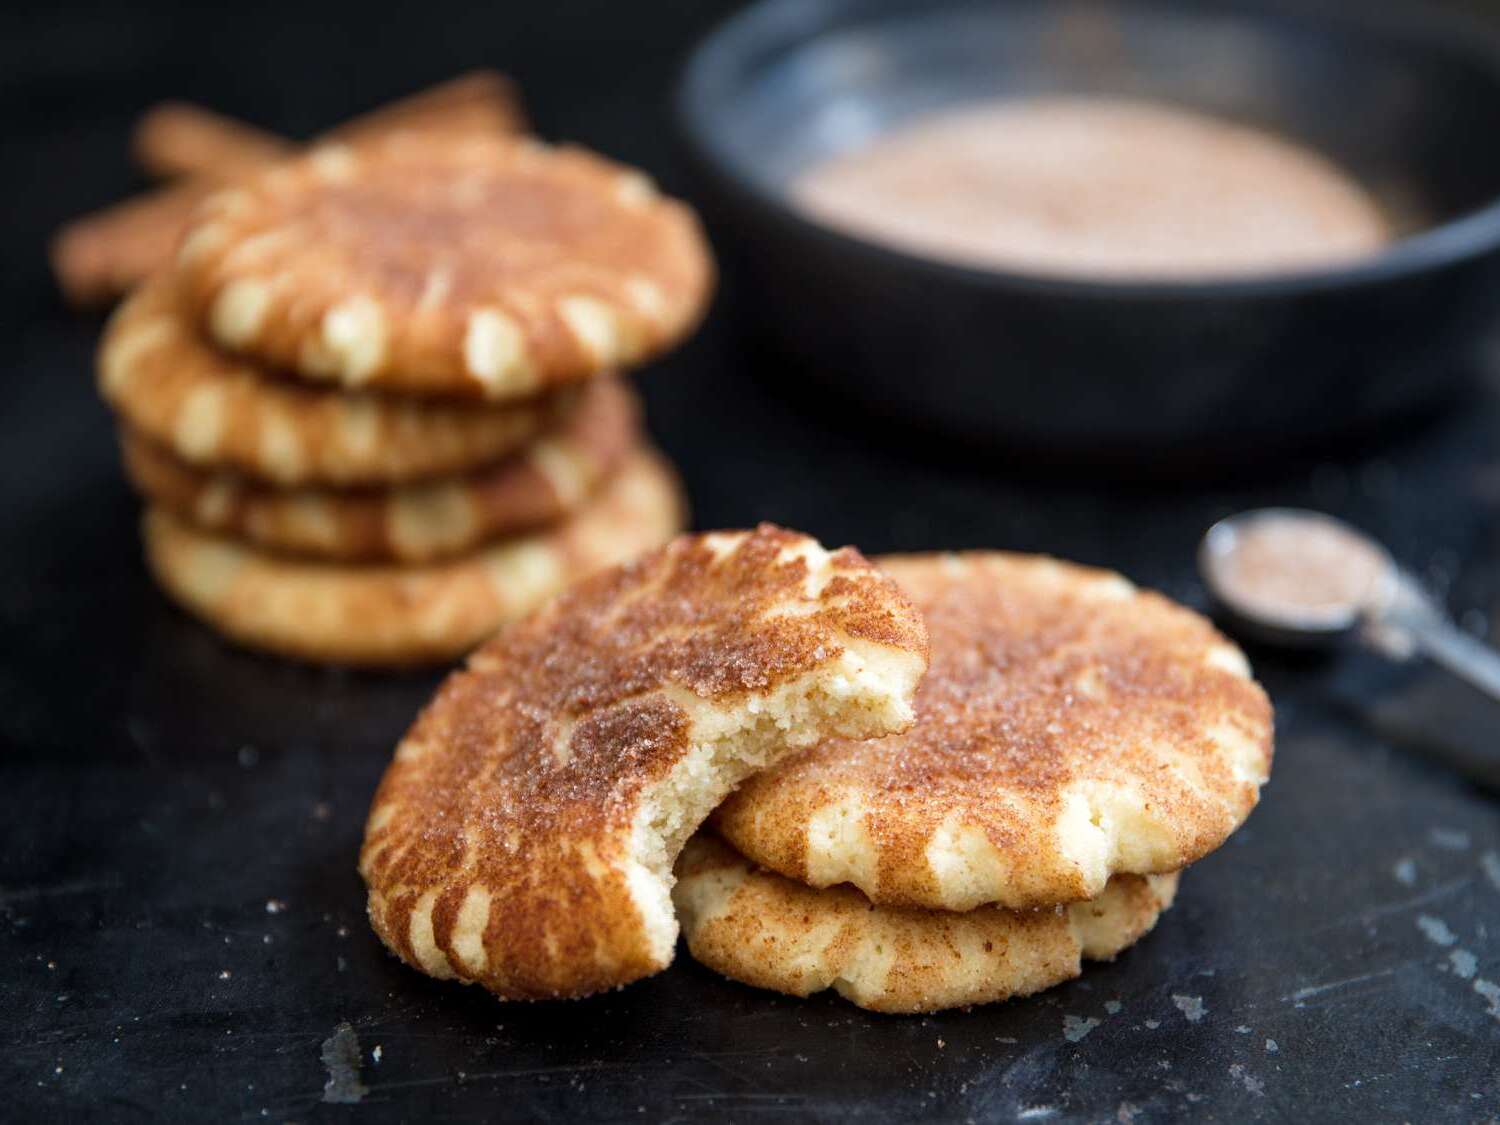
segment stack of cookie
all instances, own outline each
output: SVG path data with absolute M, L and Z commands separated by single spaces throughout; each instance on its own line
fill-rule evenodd
M 1199 616 L 1112 573 L 1042 558 L 989 552 L 866 560 L 850 548 L 831 554 L 806 537 L 767 525 L 755 531 L 681 537 L 659 553 L 581 584 L 528 622 L 484 645 L 444 686 L 401 745 L 372 804 L 361 860 L 373 926 L 393 953 L 431 975 L 479 983 L 505 999 L 578 996 L 627 983 L 669 965 L 680 928 L 694 957 L 731 979 L 800 997 L 828 988 L 873 1011 L 925 1012 L 1025 995 L 1079 975 L 1083 959 L 1111 959 L 1150 930 L 1175 896 L 1180 871 L 1223 843 L 1253 809 L 1272 762 L 1271 707 L 1240 652 Z
M 890 557 L 876 560 L 914 601 L 930 631 L 931 665 L 915 697 L 915 724 L 903 734 L 876 741 L 830 740 L 749 781 L 723 804 L 681 857 L 674 897 L 690 951 L 703 963 L 745 983 L 802 996 L 830 987 L 859 1006 L 882 1011 L 933 1011 L 1029 994 L 1080 975 L 1082 960 L 1110 960 L 1150 931 L 1176 894 L 1179 872 L 1223 843 L 1253 809 L 1272 762 L 1271 710 L 1242 653 L 1196 614 L 1108 572 L 1039 557 L 992 553 Z
M 396 132 L 357 144 L 323 144 L 208 198 L 187 228 L 175 266 L 146 280 L 117 311 L 100 346 L 99 384 L 119 416 L 128 475 L 150 504 L 144 524 L 149 563 L 162 586 L 185 607 L 242 643 L 292 656 L 343 663 L 397 664 L 450 659 L 586 573 L 658 545 L 680 529 L 685 514 L 675 476 L 642 442 L 638 404 L 617 373 L 660 354 L 693 329 L 713 283 L 710 256 L 691 210 L 660 195 L 642 174 L 581 150 L 548 146 L 531 138 Z

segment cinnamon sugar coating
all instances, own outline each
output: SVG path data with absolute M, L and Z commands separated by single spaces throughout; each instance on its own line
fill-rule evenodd
M 443 685 L 401 744 L 373 801 L 361 860 L 375 930 L 399 957 L 433 975 L 477 982 L 502 997 L 517 999 L 583 995 L 623 984 L 666 966 L 677 936 L 668 895 L 672 859 L 699 822 L 747 772 L 834 731 L 863 736 L 899 729 L 910 722 L 910 696 L 926 662 L 925 630 L 903 593 L 851 548 L 829 554 L 805 536 L 764 524 L 757 531 L 683 536 L 659 552 L 576 586 L 538 614 L 492 639 Z
M 863 1009 L 886 1012 L 930 1012 L 1031 994 L 1080 975 L 1083 959 L 1110 960 L 1149 932 L 1175 896 L 1178 875 L 1114 875 L 1096 900 L 1033 910 L 1008 910 L 990 905 L 965 912 L 874 906 L 854 887 L 811 888 L 756 867 L 708 832 L 693 838 L 678 861 L 675 895 L 689 951 L 702 964 L 749 985 L 803 997 L 830 987 Z
M 606 377 L 590 381 L 555 425 L 521 451 L 469 473 L 407 484 L 370 488 L 277 488 L 232 471 L 206 472 L 186 464 L 164 448 L 125 425 L 120 433 L 126 475 L 144 496 L 200 527 L 232 536 L 273 551 L 339 561 L 398 561 L 424 563 L 461 554 L 492 541 L 554 524 L 585 506 L 640 442 L 639 403 L 618 379 Z
M 1272 712 L 1240 652 L 1203 618 L 1155 593 L 1139 591 L 1116 574 L 1033 556 L 974 553 L 896 557 L 878 560 L 918 604 L 931 630 L 932 664 L 917 696 L 917 722 L 907 733 L 871 742 L 830 741 L 748 781 L 715 815 L 717 829 L 749 859 L 816 888 L 848 881 L 880 904 L 966 910 L 986 902 L 1026 908 L 1098 896 L 1111 874 L 1174 872 L 1217 848 L 1253 809 L 1272 762 Z
M 663 197 L 643 174 L 576 147 L 553 147 L 529 137 L 457 137 L 400 133 L 360 146 L 325 145 L 205 201 L 183 240 L 179 263 L 192 309 L 219 346 L 314 380 L 414 393 L 505 400 L 527 397 L 551 386 L 642 362 L 680 341 L 699 320 L 712 285 L 713 265 L 695 215 L 685 204 Z
M 119 306 L 107 326 L 98 353 L 99 392 L 126 423 L 186 463 L 200 468 L 228 470 L 286 487 L 314 484 L 342 486 L 388 484 L 471 470 L 518 450 L 574 408 L 575 391 L 503 406 L 418 399 L 313 386 L 263 369 L 213 348 L 184 310 L 175 280 L 167 274 L 148 279 Z
M 190 612 L 230 638 L 249 647 L 316 662 L 392 666 L 448 662 L 462 656 L 501 626 L 529 614 L 573 581 L 661 546 L 684 526 L 684 506 L 676 476 L 658 454 L 644 449 L 633 455 L 591 501 L 570 518 L 548 528 L 509 538 L 460 556 L 426 564 L 351 564 L 292 558 L 251 548 L 235 540 L 203 532 L 161 509 L 149 508 L 143 523 L 148 564 L 161 587 Z

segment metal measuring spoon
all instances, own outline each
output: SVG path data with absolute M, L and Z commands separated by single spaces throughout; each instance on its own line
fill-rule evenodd
M 1414 578 L 1401 570 L 1385 547 L 1351 526 L 1326 514 L 1294 508 L 1265 508 L 1230 516 L 1210 527 L 1199 548 L 1199 569 L 1210 592 L 1245 634 L 1273 644 L 1304 646 L 1334 643 L 1352 636 L 1385 655 L 1401 659 L 1421 653 L 1495 699 L 1500 701 L 1500 653 L 1457 627 Z

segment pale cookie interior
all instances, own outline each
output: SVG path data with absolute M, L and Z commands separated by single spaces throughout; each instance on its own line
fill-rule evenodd
M 663 967 L 670 962 L 679 931 L 672 904 L 673 864 L 689 837 L 740 782 L 786 755 L 833 735 L 862 739 L 902 730 L 913 720 L 910 701 L 926 664 L 917 654 L 843 638 L 844 652 L 833 662 L 762 697 L 753 697 L 741 708 L 726 710 L 704 703 L 685 690 L 671 691 L 671 698 L 692 717 L 693 747 L 662 782 L 645 792 L 631 829 L 628 876 L 637 908 L 652 939 L 653 951 Z

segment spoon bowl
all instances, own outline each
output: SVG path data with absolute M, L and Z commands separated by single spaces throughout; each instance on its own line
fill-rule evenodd
M 1246 511 L 1218 521 L 1204 535 L 1198 554 L 1199 571 L 1214 601 L 1231 617 L 1236 630 L 1263 642 L 1286 647 L 1321 647 L 1340 642 L 1391 601 L 1399 582 L 1398 567 L 1389 552 L 1372 538 L 1332 516 L 1304 509 L 1275 507 Z

